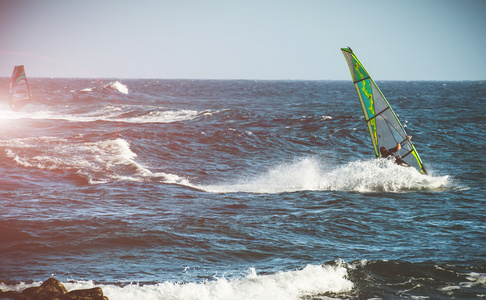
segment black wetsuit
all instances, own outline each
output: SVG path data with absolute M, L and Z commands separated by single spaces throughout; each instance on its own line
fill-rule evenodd
M 382 158 L 386 158 L 391 155 L 394 155 L 392 154 L 398 151 L 397 145 L 396 147 L 388 149 L 389 150 L 384 149 L 380 149 L 381 156 Z
M 390 156 L 392 156 L 393 157 L 396 164 L 404 166 L 409 166 L 407 163 L 400 158 L 393 155 L 393 153 L 394 153 L 398 151 L 397 145 L 396 147 L 388 149 L 389 150 L 384 149 L 382 151 L 380 148 L 380 151 L 382 158 L 386 158 Z

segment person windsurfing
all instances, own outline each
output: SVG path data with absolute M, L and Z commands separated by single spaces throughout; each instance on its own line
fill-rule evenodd
M 398 165 L 410 167 L 410 165 L 408 164 L 399 157 L 393 154 L 397 152 L 402 148 L 400 143 L 397 143 L 396 147 L 388 149 L 387 150 L 385 146 L 380 147 L 380 153 L 382 158 L 389 158 L 393 160 Z M 410 143 L 411 137 L 411 136 L 407 136 L 407 139 Z

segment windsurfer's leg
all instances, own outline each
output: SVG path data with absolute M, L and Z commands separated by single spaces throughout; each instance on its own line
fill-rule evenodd
M 395 160 L 396 164 L 403 166 L 410 167 L 410 165 L 408 164 L 400 158 L 396 157 L 395 156 Z

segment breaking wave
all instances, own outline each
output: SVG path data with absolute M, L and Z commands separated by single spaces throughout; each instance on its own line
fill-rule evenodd
M 484 290 L 486 283 L 486 274 L 483 266 L 472 267 L 456 263 L 411 262 L 380 260 L 371 261 L 358 260 L 347 263 L 339 259 L 320 265 L 308 265 L 302 269 L 266 274 L 257 274 L 256 268 L 249 268 L 246 273 L 231 279 L 224 276 L 215 276 L 210 280 L 182 282 L 142 283 L 129 282 L 113 284 L 79 280 L 70 280 L 63 284 L 68 291 L 100 287 L 108 299 L 126 300 L 130 299 L 159 300 L 187 300 L 191 299 L 206 300 L 220 300 L 224 299 L 241 300 L 265 300 L 270 299 L 289 300 L 312 299 L 318 300 L 333 299 L 427 299 L 431 298 L 450 299 L 471 299 L 484 298 Z M 20 292 L 28 288 L 40 286 L 41 282 L 21 283 L 10 285 L 0 282 L 0 289 L 4 291 L 15 291 Z M 190 267 L 183 272 L 190 273 Z
M 127 300 L 136 299 L 155 300 L 159 299 L 174 300 L 192 299 L 207 300 L 227 299 L 240 300 L 252 299 L 257 300 L 277 299 L 284 300 L 297 300 L 304 296 L 309 296 L 326 293 L 337 293 L 349 291 L 354 285 L 346 277 L 347 273 L 346 268 L 340 265 L 334 266 L 327 266 L 309 265 L 301 270 L 289 271 L 266 275 L 258 275 L 254 268 L 249 269 L 248 274 L 238 279 L 227 279 L 223 277 L 201 283 L 180 283 L 168 282 L 142 285 L 130 284 L 124 286 L 110 285 L 97 285 L 90 281 L 79 281 L 63 283 L 68 290 L 85 289 L 96 287 L 101 287 L 105 296 L 110 299 Z M 1 284 L 1 288 L 19 291 L 32 286 L 39 286 L 40 282 L 33 284 L 21 284 L 11 287 Z
M 108 87 L 112 89 L 120 92 L 124 94 L 128 94 L 128 87 L 124 84 L 120 83 L 118 80 L 107 85 L 106 87 Z
M 69 171 L 87 179 L 88 184 L 95 184 L 121 180 L 142 182 L 148 180 L 161 180 L 168 183 L 175 183 L 186 184 L 185 180 L 176 175 L 160 172 L 155 174 L 134 160 L 138 156 L 131 150 L 128 142 L 121 138 L 96 142 L 76 141 L 53 137 L 41 137 L 37 138 L 16 139 L 9 141 L 1 141 L 0 145 L 5 147 L 6 156 L 22 167 L 53 171 Z

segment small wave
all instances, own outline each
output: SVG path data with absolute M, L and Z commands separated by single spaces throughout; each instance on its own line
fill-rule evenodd
M 118 81 L 116 81 L 107 85 L 106 87 L 108 87 L 112 89 L 120 92 L 124 94 L 128 94 L 128 88 L 127 86 L 123 84 Z
M 124 84 L 118 81 L 114 81 L 116 82 L 111 82 L 108 84 L 101 86 L 94 87 L 90 87 L 78 90 L 71 90 L 71 93 L 88 93 L 97 91 L 101 91 L 105 90 L 110 89 L 117 91 L 124 94 L 128 94 L 128 87 Z
M 199 115 L 199 111 L 189 110 L 163 110 L 156 107 L 150 108 L 146 111 L 147 108 L 143 106 L 129 106 L 131 105 L 118 106 L 108 105 L 98 110 L 91 112 L 74 115 L 62 115 L 58 117 L 71 121 L 84 122 L 106 121 L 104 122 L 135 123 L 141 124 L 146 123 L 168 123 L 184 121 L 193 119 Z
M 119 122 L 136 123 L 168 123 L 189 120 L 193 119 L 200 114 L 199 112 L 192 110 L 175 110 L 167 111 L 153 110 L 146 113 L 136 116 L 123 118 L 119 118 Z
M 131 150 L 128 142 L 121 138 L 96 142 L 86 142 L 74 139 L 65 139 L 53 137 L 39 137 L 35 138 L 15 139 L 7 141 L 0 141 L 0 146 L 5 147 L 6 156 L 16 164 L 23 167 L 49 171 L 68 170 L 83 178 L 90 184 L 96 184 L 122 180 L 139 182 L 156 180 L 169 183 L 188 184 L 186 180 L 176 175 L 163 173 L 154 173 L 135 161 L 137 155 Z
M 107 95 L 111 93 L 111 98 L 116 98 L 115 91 L 123 94 L 128 95 L 129 91 L 126 85 L 118 81 L 112 82 L 105 84 L 100 81 L 92 81 L 88 87 L 76 89 L 69 89 L 70 96 L 74 96 L 77 101 L 81 99 L 85 100 L 91 97 L 98 98 L 102 98 Z M 53 93 L 61 93 L 63 92 L 58 90 Z M 67 94 L 63 96 L 68 96 Z
M 13 115 L 10 111 L 4 113 L 0 110 L 0 120 L 24 119 L 47 120 L 64 120 L 74 122 L 95 122 L 100 121 L 126 123 L 170 123 L 191 120 L 202 114 L 208 113 L 207 111 L 201 112 L 193 110 L 163 110 L 157 107 L 150 107 L 131 105 L 118 106 L 112 105 L 107 105 L 99 109 L 87 112 L 77 113 L 47 110 L 29 111 L 22 111 Z
M 307 157 L 273 167 L 263 174 L 255 177 L 241 179 L 236 182 L 211 185 L 199 185 L 194 187 L 207 192 L 218 193 L 246 192 L 251 193 L 274 193 L 293 192 L 307 190 L 323 190 L 365 192 L 402 192 L 414 190 L 428 190 L 433 191 L 448 188 L 451 182 L 448 176 L 429 176 L 421 174 L 413 168 L 406 168 L 399 166 L 388 160 L 376 159 L 365 161 L 354 161 L 342 166 L 331 168 L 320 162 L 315 158 Z

